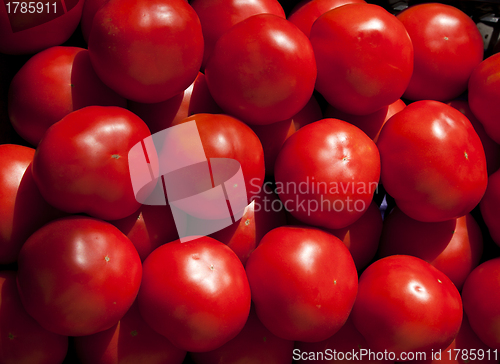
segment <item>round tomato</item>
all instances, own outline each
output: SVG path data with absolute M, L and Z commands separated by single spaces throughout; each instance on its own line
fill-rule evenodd
M 24 244 L 19 255 L 17 280 L 19 291 L 24 308 L 41 326 L 52 332 L 69 336 L 89 335 L 108 329 L 119 321 L 134 302 L 140 286 L 142 269 L 139 255 L 130 240 L 114 226 L 106 222 L 89 217 L 73 216 L 53 221 L 35 232 Z
M 335 229 L 343 228 L 355 222 L 368 209 L 378 185 L 380 173 L 380 157 L 375 143 L 358 128 L 346 122 L 335 119 L 323 119 L 301 128 L 286 141 L 276 160 L 275 169 L 276 190 L 285 208 L 300 221 L 311 225 Z
M 126 100 L 118 95 L 102 83 L 93 70 L 87 50 L 76 47 L 52 47 L 33 56 L 19 71 L 10 84 L 9 97 L 9 117 L 15 129 L 26 141 L 36 146 L 49 126 L 55 123 L 74 110 L 93 105 L 126 107 Z
M 377 143 L 381 159 L 381 181 L 388 194 L 394 198 L 398 207 L 406 214 L 416 220 L 427 222 L 435 222 L 448 220 L 460 217 L 470 212 L 480 201 L 486 189 L 487 181 L 486 159 L 481 142 L 469 120 L 457 110 L 440 102 L 427 100 L 412 103 L 389 119 L 381 131 Z
M 333 9 L 320 16 L 312 26 L 310 37 L 318 67 L 318 74 L 316 88 L 332 106 L 346 113 L 362 115 L 372 113 L 398 100 L 406 89 L 413 70 L 413 50 L 411 41 L 403 25 L 391 14 L 378 5 L 359 3 L 361 4 L 347 4 Z
M 346 322 L 356 297 L 358 278 L 353 260 L 346 246 L 335 236 L 315 228 L 286 226 L 273 229 L 263 237 L 259 245 L 250 256 L 247 262 L 246 270 L 257 315 L 266 328 L 277 336 L 284 339 L 311 342 L 324 340 L 336 333 Z
M 409 34 L 414 47 L 414 68 L 409 85 L 404 94 L 405 98 L 412 100 L 429 100 L 448 101 L 458 96 L 466 90 L 469 78 L 473 70 L 483 60 L 483 39 L 474 21 L 466 14 L 454 6 L 437 3 L 427 3 L 409 7 L 396 16 L 401 21 Z
M 203 54 L 203 36 L 199 19 L 192 7 L 184 0 L 117 0 L 106 3 L 94 16 L 88 43 L 90 58 L 95 71 L 104 83 L 121 95 L 131 100 L 150 103 L 164 101 L 183 91 L 195 80 L 201 65 Z
M 205 73 L 210 93 L 224 111 L 250 124 L 268 124 L 290 118 L 301 110 L 312 96 L 316 78 L 316 64 L 312 47 L 308 38 L 293 24 L 279 16 L 272 14 L 258 14 L 246 19 L 235 25 L 221 36 L 217 42 L 205 69 Z
M 500 170 L 491 175 L 488 180 L 488 185 L 485 193 L 480 203 L 480 208 L 481 214 L 492 238 L 496 244 L 500 246 L 500 226 L 499 222 L 500 210 Z
M 183 243 L 178 240 L 161 246 L 151 253 L 145 261 L 143 268 L 143 279 L 138 297 L 139 309 L 143 318 L 154 330 L 163 335 L 179 348 L 189 351 L 197 352 L 214 350 L 232 339 L 242 330 L 249 315 L 251 300 L 249 284 L 243 266 L 237 256 L 229 247 L 209 237 L 201 237 Z
M 359 280 L 359 289 L 352 313 L 353 323 L 366 340 L 371 350 L 376 351 L 389 351 L 395 353 L 423 351 L 430 355 L 431 351 L 446 348 L 453 340 L 459 331 L 462 319 L 462 304 L 460 294 L 449 278 L 443 273 L 419 258 L 403 255 L 395 255 L 378 260 L 370 265 L 362 274 Z
M 132 146 L 151 135 L 144 121 L 129 111 L 116 107 L 89 106 L 71 113 L 48 129 L 37 149 L 33 161 L 33 175 L 43 197 L 52 205 L 66 212 L 73 213 L 84 213 L 107 220 L 119 219 L 130 215 L 140 207 L 133 190 L 129 169 L 128 153 Z

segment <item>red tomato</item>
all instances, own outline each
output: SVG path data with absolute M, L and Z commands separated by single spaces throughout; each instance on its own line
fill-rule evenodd
M 57 0 L 53 2 L 20 2 L 4 1 L 5 6 L 0 6 L 0 53 L 13 54 L 32 54 L 53 46 L 60 45 L 69 39 L 74 32 L 78 25 L 82 14 L 84 0 L 73 0 L 61 1 Z
M 83 7 L 81 20 L 80 25 L 81 31 L 84 39 L 87 44 L 89 38 L 94 17 L 97 11 L 105 5 L 109 0 L 85 0 Z
M 468 85 L 468 99 L 470 108 L 473 113 L 482 124 L 488 136 L 497 143 L 500 143 L 500 127 L 498 121 L 498 116 L 500 112 L 500 105 L 498 101 L 500 97 L 500 54 L 494 54 L 483 61 L 475 68 L 470 77 Z
M 343 228 L 355 222 L 367 209 L 377 188 L 380 174 L 380 160 L 378 151 L 373 141 L 358 128 L 346 122 L 335 119 L 323 119 L 301 128 L 286 141 L 276 160 L 275 169 L 276 190 L 284 206 L 294 217 L 307 224 L 334 229 Z
M 285 13 L 279 1 L 275 0 L 241 1 L 235 0 L 194 0 L 190 3 L 199 17 L 202 26 L 204 43 L 204 51 L 202 68 L 205 67 L 219 37 L 234 25 L 254 15 L 267 13 L 276 15 L 285 18 Z
M 464 310 L 467 315 L 471 327 L 475 333 L 485 344 L 494 349 L 500 350 L 500 328 L 498 324 L 500 320 L 500 307 L 498 303 L 500 299 L 500 256 L 483 263 L 473 270 L 467 279 L 463 287 L 462 295 Z
M 26 140 L 33 145 L 37 145 L 48 127 L 61 119 L 72 111 L 91 105 L 112 106 L 126 107 L 126 100 L 104 85 L 97 76 L 92 67 L 87 50 L 75 47 L 52 47 L 33 56 L 18 72 L 11 83 L 9 93 L 9 117 L 16 131 Z
M 61 217 L 62 213 L 56 210 L 43 199 L 33 178 L 31 164 L 35 150 L 26 146 L 4 144 L 0 146 L 0 264 L 14 263 L 22 246 L 28 237 L 47 222 L 57 217 Z
M 240 363 L 263 364 L 290 364 L 292 359 L 292 350 L 294 345 L 294 341 L 285 340 L 278 337 L 271 333 L 259 320 L 254 309 L 251 309 L 247 322 L 240 333 L 232 340 L 220 347 L 212 351 L 199 353 L 191 353 L 190 355 L 195 364 L 229 364 Z
M 365 0 L 304 0 L 300 2 L 293 8 L 288 16 L 288 20 L 295 24 L 308 38 L 310 35 L 310 31 L 313 24 L 317 19 L 321 15 L 328 11 L 343 5 L 353 3 L 365 3 Z
M 118 0 L 106 3 L 94 16 L 88 44 L 90 58 L 95 71 L 104 83 L 121 95 L 131 100 L 150 103 L 164 101 L 183 91 L 195 80 L 201 65 L 203 54 L 203 38 L 200 22 L 195 12 L 185 0 Z
M 382 128 L 385 124 L 392 116 L 405 108 L 406 104 L 399 98 L 397 101 L 373 113 L 366 115 L 358 115 L 348 114 L 336 109 L 332 105 L 327 105 L 324 116 L 327 118 L 334 118 L 346 121 L 358 127 L 364 132 L 376 143 Z
M 423 259 L 447 275 L 460 291 L 465 280 L 472 270 L 479 264 L 483 250 L 483 240 L 481 230 L 474 218 L 469 214 L 459 218 L 440 222 L 421 222 L 413 219 L 404 214 L 399 208 L 395 207 L 385 219 L 380 244 L 379 253 L 381 257 L 401 254 L 414 256 Z
M 214 350 L 232 339 L 242 330 L 249 315 L 251 299 L 250 290 L 243 266 L 233 251 L 225 245 L 209 237 L 202 237 L 182 243 L 178 240 L 161 246 L 151 253 L 144 263 L 142 283 L 138 298 L 139 307 L 142 317 L 154 330 L 163 335 L 179 348 L 189 351 L 197 352 Z
M 413 70 L 413 50 L 411 41 L 403 25 L 391 14 L 378 5 L 360 3 L 341 6 L 327 12 L 319 17 L 312 26 L 310 37 L 318 67 L 318 76 L 316 88 L 332 106 L 346 113 L 361 115 L 370 114 L 398 100 L 406 89 Z
M 377 144 L 381 158 L 381 181 L 389 195 L 394 198 L 399 208 L 406 214 L 416 220 L 427 222 L 435 222 L 453 219 L 469 213 L 480 201 L 486 189 L 487 177 L 485 154 L 480 140 L 469 120 L 461 113 L 455 109 L 438 101 L 419 101 L 411 104 L 388 120 L 381 132 Z
M 376 351 L 390 351 L 398 355 L 403 352 L 411 352 L 424 351 L 429 353 L 433 350 L 444 349 L 451 343 L 459 331 L 462 319 L 462 304 L 459 292 L 448 277 L 425 261 L 415 257 L 403 255 L 395 255 L 378 260 L 368 267 L 362 274 L 359 280 L 359 289 L 352 313 L 353 323 L 366 340 L 371 350 Z
M 3 338 L 0 341 L 0 362 L 4 364 L 33 363 L 31 364 L 45 364 L 62 363 L 66 355 L 68 348 L 68 338 L 48 331 L 41 327 L 23 308 L 17 288 L 16 275 L 15 271 L 2 271 L 0 274 L 0 336 Z
M 123 218 L 130 215 L 140 207 L 133 192 L 128 165 L 128 153 L 132 146 L 150 135 L 148 128 L 142 120 L 127 110 L 116 107 L 91 106 L 73 112 L 49 128 L 38 146 L 33 162 L 33 175 L 43 197 L 52 205 L 71 214 L 83 212 L 99 218 L 110 220 Z
M 488 180 L 488 185 L 485 193 L 480 203 L 480 208 L 481 214 L 492 238 L 496 244 L 500 246 L 500 226 L 499 222 L 500 210 L 500 170 L 491 175 Z
M 316 78 L 316 64 L 312 47 L 308 38 L 293 24 L 279 16 L 271 14 L 258 14 L 236 24 L 219 38 L 205 69 L 207 83 L 212 96 L 224 111 L 250 124 L 268 124 L 290 118 L 301 110 L 312 96 Z
M 351 256 L 345 245 L 333 235 L 315 228 L 286 226 L 274 229 L 264 236 L 260 243 L 247 261 L 246 270 L 257 315 L 263 324 L 275 335 L 284 339 L 311 342 L 324 340 L 336 333 L 346 321 L 356 298 L 357 286 L 357 271 Z
M 19 255 L 17 280 L 21 299 L 26 310 L 41 326 L 50 331 L 63 335 L 73 336 L 88 335 L 107 329 L 116 324 L 131 306 L 137 295 L 141 281 L 142 268 L 140 258 L 132 243 L 114 226 L 106 222 L 88 217 L 74 216 L 53 221 L 35 232 L 24 244 Z
M 414 71 L 404 97 L 413 100 L 420 100 L 429 99 L 441 101 L 448 101 L 458 96 L 466 90 L 469 78 L 473 70 L 483 60 L 483 39 L 474 21 L 466 14 L 457 8 L 449 5 L 432 3 L 413 5 L 396 16 L 403 24 L 411 38 L 414 50 Z
M 141 317 L 136 301 L 119 322 L 107 330 L 88 336 L 81 336 L 74 338 L 75 346 L 78 358 L 82 364 L 107 364 L 130 363 L 165 364 L 182 364 L 187 352 L 177 348 L 164 337 L 151 329 Z
M 471 110 L 467 101 L 463 100 L 453 100 L 447 103 L 448 105 L 453 107 L 458 110 L 466 116 L 469 120 L 473 126 L 480 139 L 484 149 L 486 158 L 488 175 L 490 175 L 499 169 L 500 169 L 500 145 L 490 138 L 484 128 L 482 124 L 474 115 Z

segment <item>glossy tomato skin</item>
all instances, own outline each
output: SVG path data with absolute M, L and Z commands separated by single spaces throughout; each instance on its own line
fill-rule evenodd
M 483 250 L 483 240 L 481 230 L 474 218 L 469 213 L 459 218 L 440 222 L 422 222 L 412 219 L 403 213 L 399 208 L 395 207 L 385 219 L 380 244 L 379 255 L 382 257 L 401 254 L 410 255 L 423 259 L 447 275 L 460 291 L 465 280 L 472 270 L 479 264 Z
M 414 71 L 404 97 L 411 100 L 429 100 L 448 101 L 458 96 L 466 90 L 469 78 L 473 70 L 483 60 L 483 39 L 474 21 L 466 14 L 454 6 L 436 3 L 414 5 L 400 13 L 396 16 L 404 25 L 409 34 L 413 44 L 414 52 Z
M 138 298 L 139 309 L 143 318 L 153 329 L 167 338 L 176 346 L 184 350 L 195 352 L 209 351 L 218 348 L 236 336 L 244 326 L 249 314 L 251 301 L 249 284 L 243 267 L 239 259 L 229 247 L 209 237 L 201 237 L 182 243 L 178 240 L 161 246 L 151 253 L 144 263 L 143 279 Z
M 18 72 L 11 83 L 9 91 L 9 117 L 16 131 L 29 143 L 36 146 L 49 126 L 60 120 L 74 110 L 93 105 L 126 107 L 126 100 L 117 94 L 102 83 L 93 70 L 87 50 L 76 47 L 65 47 L 57 46 L 40 52 L 31 58 Z
M 290 118 L 302 109 L 312 96 L 316 79 L 316 63 L 312 47 L 308 38 L 293 24 L 279 16 L 272 14 L 257 14 L 235 25 L 219 38 L 205 69 L 206 80 L 211 94 L 224 111 L 250 124 L 264 125 Z
M 157 333 L 147 325 L 140 315 L 136 300 L 131 307 L 118 323 L 107 330 L 91 335 L 85 336 L 81 336 L 74 338 L 75 347 L 78 358 L 82 364 L 113 364 L 124 363 L 173 364 L 181 364 L 186 356 L 186 352 L 176 347 L 163 336 Z
M 28 313 L 42 326 L 53 333 L 70 336 L 90 335 L 109 328 L 117 323 L 130 307 L 136 298 L 141 281 L 142 268 L 140 258 L 132 243 L 114 226 L 104 221 L 82 216 L 71 216 L 51 222 L 35 232 L 24 244 L 19 256 L 17 281 L 22 303 Z
M 377 144 L 381 158 L 381 181 L 389 195 L 394 198 L 399 208 L 406 214 L 416 220 L 427 222 L 443 221 L 463 216 L 472 210 L 480 201 L 486 189 L 487 180 L 486 159 L 480 139 L 467 118 L 457 110 L 440 102 L 426 100 L 412 103 L 388 120 L 381 132 Z
M 363 335 L 372 351 L 382 351 L 387 350 L 395 353 L 424 351 L 429 353 L 433 350 L 446 348 L 453 340 L 459 331 L 462 319 L 462 302 L 459 292 L 448 277 L 425 261 L 415 257 L 404 255 L 395 255 L 378 260 L 370 265 L 360 276 L 358 295 L 352 311 L 353 321 L 357 330 Z
M 346 122 L 336 119 L 322 119 L 300 129 L 287 140 L 277 158 L 274 171 L 278 194 L 286 209 L 299 220 L 307 224 L 334 229 L 341 229 L 355 222 L 367 209 L 377 188 L 380 174 L 380 160 L 379 153 L 374 142 L 358 128 Z
M 30 14 L 28 7 L 26 13 L 22 13 L 20 7 L 12 19 L 12 28 L 7 11 L 7 6 L 0 7 L 0 53 L 11 54 L 15 55 L 22 54 L 33 54 L 50 47 L 60 45 L 69 39 L 78 26 L 81 17 L 84 0 L 64 2 L 68 11 L 65 14 L 62 7 L 62 2 L 56 1 L 57 12 L 54 14 L 52 6 L 53 2 L 49 3 L 49 10 L 44 3 L 44 10 L 48 12 Z M 14 4 L 11 4 L 11 11 L 14 12 Z
M 494 54 L 483 61 L 475 68 L 470 77 L 468 84 L 468 99 L 470 108 L 473 113 L 482 124 L 486 132 L 496 143 L 500 143 L 500 129 L 497 118 L 500 108 L 498 101 L 500 94 L 500 90 L 498 76 L 500 73 L 500 54 Z
M 68 348 L 68 338 L 48 331 L 41 327 L 23 308 L 18 292 L 16 280 L 16 272 L 12 271 L 1 271 L 0 276 L 0 334 L 3 339 L 0 343 L 0 361 L 5 364 L 29 363 L 40 364 L 62 363 L 66 355 Z
M 247 262 L 246 270 L 257 315 L 261 321 L 273 334 L 284 339 L 311 342 L 324 340 L 337 332 L 347 320 L 355 299 L 357 290 L 357 271 L 351 256 L 345 245 L 333 235 L 314 228 L 295 226 L 287 226 L 274 229 L 264 236 L 259 245 L 254 251 Z
M 467 315 L 471 327 L 476 334 L 485 344 L 494 349 L 500 350 L 500 333 L 498 325 L 500 314 L 500 310 L 498 305 L 500 288 L 500 258 L 496 257 L 481 264 L 470 274 L 465 283 L 462 292 L 464 310 Z
M 149 130 L 144 122 L 128 110 L 116 107 L 89 106 L 71 113 L 49 128 L 37 148 L 33 162 L 33 175 L 42 195 L 49 203 L 65 212 L 74 213 L 84 213 L 107 220 L 119 219 L 130 215 L 140 207 L 133 192 L 129 170 L 128 153 L 131 147 L 150 135 Z
M 220 36 L 234 25 L 256 14 L 269 13 L 285 18 L 285 13 L 279 1 L 275 0 L 262 0 L 249 2 L 237 0 L 193 0 L 190 4 L 196 12 L 200 20 L 202 26 L 204 43 L 204 50 L 202 68 L 205 67 L 216 43 Z
M 343 112 L 360 115 L 370 114 L 398 100 L 403 94 L 410 80 L 413 68 L 413 47 L 407 32 L 401 22 L 383 8 L 377 5 L 359 3 L 361 4 L 349 4 L 335 8 L 321 15 L 312 26 L 310 37 L 318 67 L 316 90 L 320 92 L 330 104 Z
M 498 223 L 500 214 L 500 171 L 497 171 L 490 176 L 488 180 L 488 185 L 484 196 L 480 203 L 480 208 L 481 214 L 492 238 L 496 244 L 500 246 L 500 227 Z
M 32 175 L 31 164 L 36 150 L 21 145 L 3 144 L 0 148 L 0 264 L 14 263 L 17 259 L 20 250 L 27 238 L 39 228 L 51 220 L 64 215 L 55 209 L 45 201 L 39 191 Z
M 131 100 L 150 103 L 164 101 L 183 91 L 194 81 L 200 68 L 203 55 L 203 39 L 201 25 L 195 12 L 185 0 L 166 1 L 162 0 L 149 1 L 139 0 L 119 0 L 106 3 L 95 15 L 88 43 L 91 62 L 96 72 L 104 83 L 121 95 Z M 143 21 L 144 17 L 149 18 L 147 22 Z

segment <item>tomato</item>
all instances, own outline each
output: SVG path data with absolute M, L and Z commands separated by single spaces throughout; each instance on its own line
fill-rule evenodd
M 141 281 L 142 266 L 139 256 L 130 240 L 111 224 L 90 217 L 72 216 L 53 221 L 35 232 L 24 244 L 19 255 L 17 280 L 19 291 L 24 308 L 41 326 L 50 331 L 63 335 L 72 336 L 89 335 L 107 329 L 116 324 L 131 306 L 137 295 Z
M 365 3 L 365 0 L 304 0 L 297 3 L 288 16 L 288 20 L 295 24 L 308 38 L 310 35 L 310 31 L 313 24 L 317 19 L 320 16 L 326 12 L 342 5 L 353 3 Z
M 85 0 L 82 12 L 82 16 L 81 18 L 80 25 L 81 31 L 84 39 L 88 44 L 88 41 L 94 17 L 97 11 L 106 4 L 110 0 Z
M 247 321 L 240 333 L 234 338 L 222 346 L 212 351 L 197 353 L 191 353 L 190 356 L 196 364 L 231 364 L 241 362 L 245 362 L 255 364 L 290 364 L 292 359 L 292 350 L 295 342 L 282 339 L 271 333 L 259 320 L 253 308 L 252 307 Z
M 480 208 L 481 214 L 492 238 L 496 244 L 500 246 L 500 227 L 498 223 L 500 214 L 500 170 L 491 175 L 488 180 L 488 185 L 483 198 L 480 203 Z
M 99 218 L 111 220 L 123 218 L 130 215 L 140 207 L 133 192 L 129 171 L 128 153 L 131 147 L 150 135 L 148 128 L 142 120 L 127 110 L 116 107 L 89 106 L 71 113 L 48 129 L 38 147 L 33 160 L 33 176 L 42 196 L 52 205 L 66 212 L 73 213 L 86 213 Z
M 468 277 L 463 286 L 462 295 L 464 310 L 469 320 L 470 325 L 474 332 L 485 344 L 494 349 L 500 350 L 500 329 L 498 325 L 500 318 L 500 308 L 497 304 L 500 298 L 500 256 L 487 261 L 476 267 Z
M 286 226 L 273 229 L 263 237 L 259 245 L 250 256 L 247 262 L 246 270 L 252 293 L 252 298 L 258 318 L 275 335 L 284 339 L 311 342 L 324 340 L 336 333 L 346 321 L 356 298 L 357 286 L 357 271 L 351 256 L 345 245 L 333 235 L 315 228 Z
M 68 40 L 78 26 L 82 13 L 84 0 L 71 0 L 62 2 L 64 1 L 44 2 L 23 2 L 16 2 L 4 1 L 5 6 L 0 6 L 0 53 L 11 54 L 33 54 L 47 48 L 61 44 Z M 43 6 L 42 11 L 39 12 L 41 4 Z M 9 6 L 5 5 L 9 2 Z
M 328 11 L 319 17 L 312 26 L 310 37 L 318 67 L 318 76 L 316 88 L 332 106 L 346 113 L 361 115 L 370 114 L 398 100 L 406 89 L 413 70 L 413 50 L 411 41 L 403 25 L 391 14 L 378 5 L 359 3 L 361 4 L 347 4 Z
M 397 15 L 410 35 L 414 50 L 414 71 L 404 97 L 411 100 L 424 100 L 429 99 L 441 101 L 448 101 L 458 96 L 466 90 L 469 78 L 473 70 L 483 60 L 483 39 L 474 21 L 466 14 L 454 6 L 436 3 L 427 3 L 409 7 Z
M 483 61 L 475 68 L 470 77 L 468 84 L 468 95 L 469 105 L 472 112 L 482 124 L 488 136 L 497 143 L 500 143 L 500 128 L 498 124 L 497 116 L 500 110 L 498 102 L 500 95 L 499 79 L 500 71 L 500 54 L 494 54 Z
M 57 217 L 62 217 L 62 213 L 53 208 L 43 199 L 33 178 L 31 164 L 35 150 L 25 146 L 5 144 L 0 146 L 0 264 L 14 263 L 22 246 L 28 237 L 44 224 Z
M 385 220 L 380 245 L 379 253 L 381 257 L 400 254 L 411 255 L 423 259 L 447 275 L 460 291 L 465 280 L 472 270 L 479 264 L 483 250 L 483 240 L 481 231 L 479 226 L 472 216 L 468 214 L 459 218 L 440 222 L 422 222 L 412 219 L 403 213 L 399 208 L 395 207 Z
M 327 105 L 324 116 L 327 118 L 334 118 L 346 121 L 358 127 L 364 132 L 375 142 L 377 142 L 381 129 L 392 116 L 406 107 L 406 105 L 400 98 L 397 101 L 373 113 L 365 115 L 358 115 L 348 114 L 336 109 L 330 105 Z
M 16 131 L 31 144 L 36 146 L 49 126 L 55 123 L 74 110 L 93 105 L 126 107 L 126 101 L 102 83 L 93 70 L 87 50 L 76 47 L 51 47 L 35 55 L 21 68 L 12 81 L 9 92 L 9 117 Z
M 78 358 L 82 364 L 100 364 L 123 363 L 174 364 L 182 364 L 187 352 L 177 348 L 164 337 L 151 329 L 141 317 L 136 301 L 118 323 L 108 329 L 92 335 L 75 337 L 74 342 Z
M 156 0 L 152 1 L 138 0 L 118 0 L 108 2 L 95 14 L 88 42 L 88 46 L 91 62 L 97 74 L 105 84 L 126 98 L 134 101 L 152 103 L 166 100 L 185 90 L 195 79 L 199 71 L 203 55 L 203 37 L 200 22 L 195 12 L 185 0 Z
M 398 207 L 407 215 L 416 220 L 427 222 L 435 222 L 448 220 L 460 217 L 471 211 L 480 201 L 486 189 L 487 177 L 485 154 L 480 140 L 469 120 L 457 110 L 440 102 L 427 100 L 412 103 L 388 120 L 381 132 L 377 143 L 381 159 L 381 181 L 388 194 L 394 198 Z
M 263 125 L 288 119 L 300 111 L 312 96 L 316 79 L 316 63 L 309 39 L 293 24 L 279 16 L 271 14 L 258 14 L 239 22 L 221 36 L 215 46 L 205 69 L 206 80 L 211 94 L 224 111 L 247 123 Z
M 353 308 L 352 315 L 354 325 L 366 340 L 371 350 L 376 351 L 389 351 L 398 355 L 403 352 L 425 351 L 430 354 L 432 350 L 445 349 L 453 340 L 459 331 L 462 319 L 462 304 L 459 292 L 448 277 L 425 261 L 415 257 L 404 255 L 395 255 L 378 260 L 370 265 L 360 276 L 358 294 Z
M 285 18 L 285 13 L 279 1 L 275 0 L 241 1 L 235 0 L 194 0 L 190 3 L 199 17 L 202 26 L 204 43 L 204 50 L 202 68 L 205 67 L 216 43 L 220 36 L 234 25 L 256 14 L 273 14 Z
M 66 355 L 68 348 L 68 337 L 52 333 L 41 327 L 23 308 L 17 288 L 16 279 L 16 272 L 12 271 L 2 271 L 0 274 L 0 335 L 2 339 L 0 342 L 0 361 L 5 364 L 29 363 L 38 364 L 44 364 L 61 363 Z
M 243 267 L 237 256 L 229 247 L 209 237 L 202 237 L 182 243 L 178 240 L 161 246 L 151 253 L 145 261 L 143 268 L 143 279 L 138 298 L 140 313 L 148 325 L 171 341 L 174 345 L 184 350 L 197 352 L 214 350 L 232 339 L 242 330 L 249 315 L 251 301 L 249 284 Z
M 297 219 L 307 224 L 334 229 L 341 229 L 355 222 L 367 209 L 377 188 L 380 174 L 380 160 L 378 151 L 374 142 L 358 128 L 346 122 L 335 119 L 323 119 L 301 128 L 286 141 L 276 160 L 275 169 L 276 190 L 285 208 Z
M 461 328 L 455 340 L 455 349 L 466 349 L 458 353 L 454 350 L 452 358 L 456 357 L 459 364 L 479 363 L 492 364 L 497 363 L 498 355 L 493 352 L 488 346 L 479 339 L 472 329 L 466 314 L 464 312 Z

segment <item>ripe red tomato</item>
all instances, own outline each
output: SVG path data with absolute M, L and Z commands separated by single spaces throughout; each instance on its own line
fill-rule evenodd
M 16 280 L 16 272 L 12 271 L 2 271 L 0 274 L 0 336 L 3 338 L 0 341 L 0 362 L 4 364 L 32 363 L 43 364 L 62 363 L 66 355 L 68 348 L 68 338 L 48 331 L 41 327 L 23 308 L 18 292 Z
M 412 100 L 429 100 L 448 101 L 458 96 L 466 90 L 469 78 L 473 70 L 483 60 L 483 39 L 474 21 L 466 14 L 454 6 L 437 3 L 427 3 L 409 7 L 397 15 L 410 35 L 414 50 L 414 68 L 412 77 L 403 97 Z
M 492 238 L 496 244 L 500 246 L 500 226 L 498 222 L 498 218 L 500 215 L 500 170 L 491 175 L 488 180 L 488 185 L 485 193 L 480 203 L 480 208 L 481 214 Z
M 106 3 L 94 16 L 88 43 L 90 58 L 95 71 L 104 83 L 121 95 L 131 100 L 150 103 L 164 101 L 185 90 L 195 79 L 199 71 L 203 55 L 203 36 L 199 19 L 192 7 L 184 0 L 156 0 L 152 1 L 138 0 L 118 0 Z
M 124 363 L 171 364 L 181 364 L 186 356 L 186 352 L 176 347 L 163 336 L 157 333 L 147 325 L 140 315 L 136 300 L 132 306 L 117 324 L 108 329 L 92 335 L 85 336 L 81 336 L 74 338 L 76 352 L 81 364 L 101 364 Z
M 140 207 L 133 192 L 129 171 L 128 153 L 132 146 L 151 134 L 142 120 L 128 110 L 116 107 L 91 106 L 73 112 L 49 128 L 38 146 L 33 161 L 33 175 L 43 197 L 52 205 L 66 212 L 73 213 L 84 213 L 107 220 L 119 219 L 130 215 Z
M 205 67 L 216 43 L 220 36 L 236 24 L 256 14 L 273 14 L 285 18 L 285 13 L 279 1 L 275 0 L 242 1 L 234 0 L 194 0 L 189 3 L 196 12 L 200 20 L 202 26 L 204 43 L 204 50 L 202 68 Z
M 286 226 L 274 229 L 264 236 L 259 244 L 247 261 L 246 270 L 252 293 L 252 298 L 258 318 L 273 334 L 284 339 L 311 342 L 324 340 L 336 333 L 344 324 L 348 317 L 356 297 L 357 287 L 357 271 L 351 256 L 345 245 L 333 235 L 315 228 Z
M 460 291 L 465 280 L 472 270 L 479 264 L 483 250 L 483 240 L 481 231 L 479 226 L 472 216 L 468 214 L 459 218 L 440 222 L 421 222 L 413 219 L 404 214 L 399 208 L 395 207 L 385 219 L 380 244 L 379 255 L 382 257 L 401 254 L 414 256 L 423 259 L 447 275 Z
M 411 41 L 403 25 L 391 14 L 378 5 L 359 3 L 340 6 L 323 14 L 316 20 L 311 29 L 310 39 L 313 47 L 318 69 L 316 88 L 332 106 L 346 113 L 361 115 L 370 114 L 398 100 L 406 89 L 413 70 L 413 50 Z
M 9 117 L 16 131 L 31 144 L 36 146 L 49 126 L 57 122 L 71 112 L 84 107 L 93 105 L 126 107 L 126 100 L 104 85 L 95 73 L 90 62 L 88 51 L 82 48 L 74 47 L 52 47 L 34 55 L 19 71 L 10 84 L 9 97 Z
M 427 222 L 444 221 L 460 217 L 470 212 L 480 201 L 486 189 L 487 177 L 485 154 L 480 140 L 469 120 L 461 113 L 455 109 L 438 101 L 419 101 L 411 104 L 388 120 L 381 132 L 377 143 L 381 159 L 381 181 L 388 194 L 394 198 L 399 208 L 406 214 L 416 220 Z
M 316 64 L 312 47 L 308 38 L 293 24 L 279 16 L 272 14 L 257 14 L 235 25 L 219 38 L 205 69 L 206 80 L 211 94 L 224 111 L 250 124 L 268 124 L 290 118 L 301 110 L 312 96 L 316 79 Z
M 286 141 L 276 160 L 275 169 L 276 190 L 285 208 L 297 219 L 310 225 L 336 229 L 343 228 L 355 222 L 367 209 L 377 188 L 380 174 L 380 160 L 378 151 L 374 142 L 358 128 L 346 122 L 335 119 L 323 119 L 301 128 Z
M 41 326 L 52 332 L 69 336 L 89 335 L 108 329 L 119 321 L 134 302 L 140 286 L 142 269 L 139 255 L 130 240 L 114 226 L 106 222 L 92 218 L 80 216 L 71 216 L 51 222 L 35 232 L 24 244 L 19 255 L 17 280 L 19 291 L 24 308 Z
M 500 54 L 494 54 L 483 61 L 476 67 L 470 76 L 468 87 L 468 99 L 470 108 L 473 113 L 482 124 L 488 136 L 497 143 L 500 143 L 500 129 L 498 121 L 498 117 L 500 110 L 500 106 L 498 102 L 500 95 Z
M 451 343 L 459 331 L 462 319 L 462 304 L 459 292 L 448 277 L 425 261 L 415 257 L 403 255 L 395 255 L 378 260 L 370 265 L 362 274 L 359 280 L 359 291 L 351 314 L 356 328 L 366 340 L 371 350 L 384 352 L 384 350 L 395 353 L 424 351 L 430 354 L 432 350 L 444 349 Z
M 178 240 L 161 246 L 151 253 L 145 261 L 143 268 L 143 279 L 138 297 L 139 309 L 143 318 L 154 330 L 163 335 L 179 348 L 189 351 L 198 352 L 214 350 L 235 337 L 242 329 L 249 315 L 251 301 L 249 284 L 243 267 L 237 256 L 229 247 L 209 237 L 202 237 L 182 243 Z
M 485 344 L 494 349 L 500 350 L 500 330 L 498 324 L 500 317 L 500 308 L 498 304 L 500 297 L 500 257 L 496 257 L 481 264 L 469 275 L 463 287 L 462 295 L 464 310 L 467 315 L 471 327 L 475 333 Z

